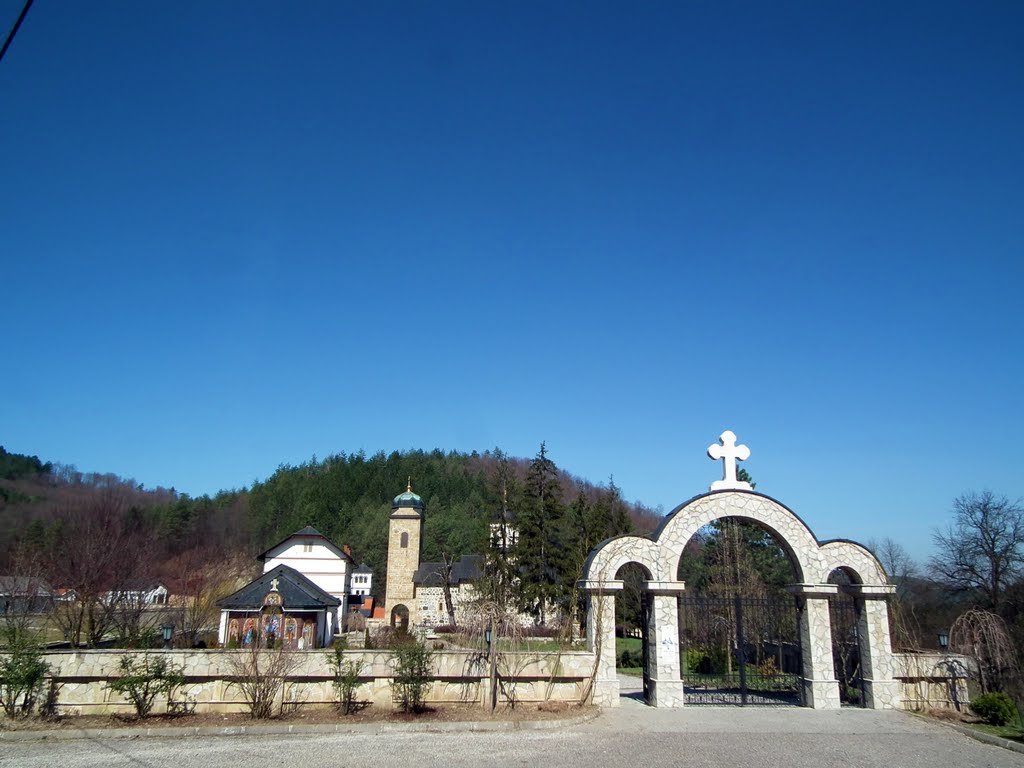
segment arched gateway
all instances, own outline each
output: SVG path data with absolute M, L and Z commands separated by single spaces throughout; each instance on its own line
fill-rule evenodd
M 735 446 L 735 436 L 727 431 L 708 454 L 725 462 L 725 477 L 712 485 L 712 491 L 683 503 L 667 516 L 659 529 L 649 536 L 621 536 L 604 541 L 589 555 L 581 585 L 589 595 L 588 645 L 599 657 L 594 693 L 595 704 L 617 706 L 619 693 L 615 654 L 615 596 L 624 586 L 615 576 L 626 564 L 637 563 L 651 578 L 642 584 L 646 595 L 647 702 L 656 707 L 682 707 L 686 702 L 680 659 L 678 601 L 686 586 L 676 578 L 685 545 L 704 526 L 723 517 L 750 520 L 773 534 L 789 556 L 798 580 L 788 588 L 798 602 L 801 663 L 802 704 L 818 709 L 840 708 L 839 688 L 833 664 L 829 598 L 842 590 L 851 594 L 857 603 L 856 639 L 859 647 L 864 706 L 880 710 L 899 707 L 898 687 L 894 680 L 887 600 L 893 590 L 876 558 L 863 546 L 843 539 L 820 543 L 797 515 L 774 499 L 751 490 L 749 484 L 736 479 L 734 461 L 750 455 L 744 446 Z M 838 569 L 849 577 L 842 586 L 829 582 L 829 575 Z

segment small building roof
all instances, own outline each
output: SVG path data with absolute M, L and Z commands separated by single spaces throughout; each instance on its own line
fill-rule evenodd
M 373 570 L 367 563 L 363 562 L 360 565 L 353 569 L 352 573 L 357 573 L 361 574 L 366 573 L 372 574 Z
M 463 555 L 457 562 L 453 563 L 450 579 L 451 586 L 475 581 L 481 577 L 483 570 L 483 557 L 479 555 Z M 418 587 L 436 587 L 443 586 L 442 574 L 445 566 L 443 562 L 429 562 L 421 564 L 415 573 L 413 579 L 414 584 Z
M 13 596 L 49 596 L 53 594 L 53 590 L 45 580 L 34 576 L 0 575 L 0 595 Z
M 284 611 L 293 610 L 317 610 L 340 605 L 341 601 L 325 591 L 299 572 L 285 565 L 279 565 L 260 576 L 231 595 L 217 602 L 217 606 L 223 609 L 246 610 L 258 610 L 262 608 L 266 595 L 272 591 L 272 582 L 277 579 L 277 590 L 281 595 Z
M 342 548 L 338 547 L 325 536 L 312 526 L 307 526 L 286 537 L 257 556 L 257 560 L 261 561 L 265 561 L 272 552 L 294 538 L 316 538 L 321 540 L 331 550 L 340 557 L 348 560 L 349 562 L 354 563 L 352 556 Z

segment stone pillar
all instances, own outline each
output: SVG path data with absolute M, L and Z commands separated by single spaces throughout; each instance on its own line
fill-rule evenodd
M 677 595 L 685 589 L 685 582 L 659 582 L 649 581 L 642 584 L 651 601 L 646 635 L 648 644 L 648 705 L 661 708 L 678 708 L 684 705 L 684 691 L 681 676 Z
M 800 620 L 800 631 L 803 677 L 802 681 L 804 705 L 816 709 L 839 709 L 841 705 L 838 683 L 835 677 L 833 661 L 829 598 L 838 593 L 838 586 L 830 584 L 799 584 L 788 587 L 789 591 L 797 596 L 801 603 Z
M 592 703 L 600 706 L 618 706 L 620 688 L 616 670 L 615 613 L 615 595 L 623 589 L 623 580 L 609 580 L 607 581 L 580 581 L 579 586 L 589 594 L 589 608 L 587 618 L 587 647 L 595 656 L 596 669 L 593 682 Z
M 844 588 L 857 598 L 859 614 L 857 627 L 861 669 L 865 698 L 865 707 L 875 709 L 900 709 L 900 685 L 894 678 L 894 664 L 889 627 L 887 597 L 896 589 L 890 585 L 854 585 Z

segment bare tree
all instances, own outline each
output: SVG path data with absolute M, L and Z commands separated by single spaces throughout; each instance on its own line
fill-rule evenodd
M 1005 623 L 998 615 L 978 609 L 970 609 L 956 619 L 950 630 L 950 649 L 975 660 L 973 672 L 983 693 L 998 691 L 1007 692 L 1019 682 L 1019 671 L 1014 647 Z
M 915 604 L 913 584 L 918 572 L 918 565 L 902 545 L 891 538 L 887 537 L 880 540 L 873 539 L 868 541 L 867 546 L 881 563 L 887 574 L 889 584 L 895 587 L 895 593 L 889 603 L 889 609 L 895 646 L 904 649 L 920 649 L 922 633 L 920 623 L 915 613 Z
M 54 620 L 76 646 L 83 641 L 93 647 L 114 627 L 117 596 L 125 593 L 129 585 L 145 577 L 152 560 L 149 556 L 149 539 L 136 517 L 124 488 L 108 486 L 83 503 L 61 510 L 54 545 L 43 565 L 52 587 L 63 590 L 55 601 Z
M 449 626 L 455 627 L 457 623 L 452 593 L 452 578 L 455 560 L 455 556 L 447 553 L 443 549 L 441 554 L 442 560 L 437 571 L 441 584 Z
M 877 558 L 885 570 L 890 584 L 896 587 L 898 596 L 904 596 L 907 588 L 907 581 L 917 575 L 918 565 L 902 545 L 888 536 L 880 540 L 872 539 L 867 542 L 867 547 Z
M 1012 580 L 1020 574 L 1024 565 L 1024 508 L 1019 500 L 1012 503 L 1006 496 L 996 496 L 988 490 L 979 493 L 971 492 L 954 499 L 954 521 L 944 529 L 937 530 L 932 537 L 938 552 L 930 559 L 930 569 L 937 579 L 952 591 L 977 593 L 985 606 L 996 612 L 1002 607 L 1004 590 Z
M 237 687 L 249 708 L 251 717 L 255 719 L 267 719 L 273 717 L 275 710 L 275 704 L 288 676 L 294 671 L 301 661 L 301 657 L 285 647 L 267 648 L 260 642 L 253 642 L 244 649 L 237 651 L 229 651 L 228 664 L 231 675 L 230 684 Z
M 165 571 L 174 587 L 172 616 L 180 629 L 186 645 L 195 647 L 204 634 L 215 632 L 220 613 L 215 601 L 234 591 L 240 583 L 245 583 L 249 563 L 225 556 L 221 552 L 202 547 L 195 547 L 184 552 L 172 559 L 166 566 Z

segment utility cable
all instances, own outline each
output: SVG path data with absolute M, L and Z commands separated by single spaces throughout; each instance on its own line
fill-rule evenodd
M 27 0 L 18 18 L 6 39 L 0 52 L 0 62 L 2 60 L 9 47 L 28 12 L 34 0 Z

